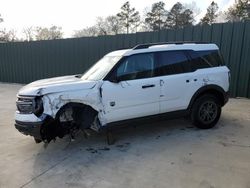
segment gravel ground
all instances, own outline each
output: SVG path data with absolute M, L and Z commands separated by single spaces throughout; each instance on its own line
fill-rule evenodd
M 105 135 L 91 135 L 87 140 L 81 133 L 72 143 L 68 137 L 51 142 L 46 149 L 43 144 L 35 144 L 32 137 L 22 135 L 14 127 L 14 117 L 16 94 L 21 85 L 13 84 L 0 84 L 0 153 L 0 187 L 83 187 L 105 188 L 109 187 L 120 188 L 149 188 L 153 187 L 158 188 L 166 187 L 175 188 L 181 187 L 186 188 L 250 188 L 250 99 L 230 99 L 229 103 L 224 107 L 220 121 L 215 128 L 208 130 L 199 130 L 192 126 L 189 121 L 181 119 L 157 122 L 138 126 L 119 129 L 115 134 L 117 141 L 114 145 L 110 146 L 105 143 Z

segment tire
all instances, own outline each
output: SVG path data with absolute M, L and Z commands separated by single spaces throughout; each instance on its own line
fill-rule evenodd
M 220 117 L 221 113 L 221 105 L 218 99 L 213 95 L 204 95 L 200 97 L 194 102 L 194 103 L 191 110 L 191 119 L 193 124 L 197 127 L 203 129 L 208 129 L 214 127 L 218 121 Z

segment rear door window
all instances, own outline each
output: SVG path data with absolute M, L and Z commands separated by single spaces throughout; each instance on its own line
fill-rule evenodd
M 161 76 L 166 75 L 180 74 L 181 73 L 191 72 L 189 61 L 185 53 L 185 51 L 166 51 L 162 52 L 158 52 L 156 53 L 157 65 L 156 69 L 157 75 Z

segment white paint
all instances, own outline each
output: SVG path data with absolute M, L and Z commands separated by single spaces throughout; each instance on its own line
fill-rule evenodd
M 133 50 L 131 49 L 126 49 L 122 50 L 117 50 L 109 53 L 105 56 L 122 56 L 127 52 Z
M 159 77 L 153 77 L 155 78 L 140 79 L 134 80 L 124 81 L 117 83 L 112 83 L 108 81 L 104 81 L 103 86 L 102 84 L 103 92 L 102 102 L 104 106 L 105 116 L 108 122 L 110 122 L 140 117 L 151 115 L 159 113 L 159 98 L 160 92 Z M 154 85 L 156 86 L 144 89 L 141 87 L 145 85 Z M 115 101 L 115 107 L 109 104 Z
M 161 93 L 162 97 L 160 99 L 160 112 L 162 113 L 174 111 L 179 110 L 187 109 L 190 101 L 196 91 L 204 85 L 204 80 L 207 80 L 206 85 L 217 85 L 221 87 L 226 91 L 230 90 L 229 89 L 229 85 L 228 74 L 229 69 L 225 65 L 220 67 L 208 68 L 204 69 L 200 69 L 194 72 L 173 75 L 163 76 L 161 78 L 163 82 L 161 89 Z M 187 79 L 190 82 L 186 82 Z
M 42 119 L 39 118 L 33 114 L 20 114 L 20 113 L 16 111 L 15 116 L 15 120 L 23 122 L 42 122 Z
M 26 96 L 28 95 L 32 96 L 39 95 L 44 95 L 50 93 L 67 91 L 68 90 L 72 90 L 70 91 L 77 90 L 82 90 L 89 89 L 95 86 L 96 82 L 94 81 L 89 81 L 83 80 L 72 75 L 73 76 L 65 76 L 52 78 L 39 80 L 31 83 L 22 88 L 21 89 L 18 93 L 20 95 Z M 63 88 L 62 86 L 63 84 Z
M 155 52 L 159 51 L 178 50 L 192 50 L 196 51 L 211 50 L 218 50 L 218 46 L 215 44 L 199 44 L 191 43 L 188 43 L 184 44 L 172 44 L 158 45 L 154 45 L 148 48 L 142 49 L 137 49 L 135 50 L 131 49 L 119 50 L 112 52 L 106 55 L 108 56 L 127 56 L 140 53 Z
M 211 68 L 201 69 L 194 72 L 188 73 L 140 79 L 124 81 L 117 83 L 113 83 L 109 81 L 102 80 L 96 81 L 88 81 L 72 76 L 59 77 L 50 79 L 46 79 L 34 82 L 24 87 L 19 91 L 18 95 L 38 96 L 42 96 L 44 108 L 44 113 L 54 118 L 61 107 L 70 102 L 74 102 L 89 105 L 98 112 L 98 117 L 102 126 L 106 125 L 107 123 L 134 118 L 157 114 L 172 111 L 187 109 L 189 103 L 195 92 L 205 84 L 207 85 L 214 84 L 222 87 L 225 91 L 229 91 L 229 84 L 228 75 L 229 69 L 225 66 Z M 136 50 L 127 50 L 112 52 L 108 56 L 116 54 L 125 56 L 139 53 L 182 49 L 205 50 L 219 48 L 214 44 L 194 44 L 174 45 L 160 45 L 146 49 Z M 30 122 L 38 122 L 42 120 L 38 118 L 33 114 L 20 114 L 16 111 L 16 120 Z M 154 86 L 147 88 L 142 88 L 146 85 Z M 100 94 L 100 87 L 102 90 L 102 98 Z M 185 80 L 189 80 L 188 84 Z

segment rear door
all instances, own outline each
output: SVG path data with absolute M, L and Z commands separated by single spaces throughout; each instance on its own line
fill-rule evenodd
M 188 57 L 186 51 L 166 51 L 162 52 L 158 52 L 156 55 L 157 63 L 157 75 L 160 76 L 160 112 L 162 113 L 179 110 L 186 109 L 188 104 L 187 98 L 192 90 L 193 75 L 192 70 L 190 66 Z

